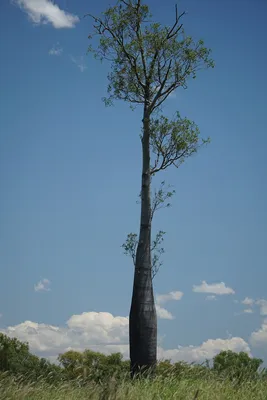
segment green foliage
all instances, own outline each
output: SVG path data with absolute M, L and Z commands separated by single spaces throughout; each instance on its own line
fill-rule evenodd
M 198 70 L 215 66 L 210 56 L 210 50 L 205 47 L 203 40 L 194 41 L 192 37 L 186 35 L 180 20 L 184 14 L 178 15 L 176 7 L 175 22 L 171 28 L 151 21 L 152 15 L 147 5 L 142 4 L 140 0 L 118 0 L 116 5 L 107 9 L 98 17 L 88 14 L 94 21 L 94 32 L 89 35 L 89 39 L 99 35 L 99 41 L 97 49 L 90 45 L 88 51 L 93 53 L 95 57 L 101 60 L 105 59 L 111 62 L 111 71 L 108 76 L 109 83 L 108 88 L 108 96 L 105 100 L 107 104 L 111 104 L 114 99 L 121 99 L 131 103 L 145 104 L 148 100 L 152 111 L 159 107 L 172 92 L 179 87 L 187 87 L 188 78 L 195 78 Z
M 214 357 L 213 364 L 214 371 L 216 371 L 219 375 L 224 376 L 232 380 L 236 380 L 238 381 L 242 380 L 253 379 L 257 377 L 259 368 L 263 362 L 263 360 L 255 358 L 250 358 L 247 353 L 243 352 L 237 353 L 230 351 L 223 351 Z
M 22 382 L 41 382 L 59 387 L 62 382 L 67 388 L 68 382 L 74 386 L 85 387 L 89 385 L 100 384 L 106 394 L 111 390 L 110 385 L 130 382 L 129 373 L 130 361 L 123 359 L 121 353 L 115 353 L 107 355 L 89 350 L 79 352 L 71 350 L 59 355 L 58 359 L 61 366 L 54 365 L 44 358 L 40 358 L 30 353 L 28 344 L 0 333 L 0 383 L 6 381 L 8 376 L 12 377 L 12 384 Z M 262 363 L 262 359 L 250 358 L 245 352 L 237 353 L 230 351 L 222 351 L 213 358 L 213 367 L 210 367 L 208 361 L 202 364 L 189 364 L 183 361 L 172 363 L 168 360 L 158 361 L 156 384 L 161 381 L 178 384 L 178 382 L 231 382 L 241 388 L 246 382 L 250 382 L 250 386 L 255 389 L 257 382 L 266 382 L 267 373 L 265 369 L 259 370 Z
M 138 243 L 138 235 L 134 233 L 129 233 L 127 236 L 126 240 L 123 244 L 122 247 L 124 250 L 124 254 L 131 257 L 133 261 L 134 267 L 135 265 L 136 251 Z
M 158 399 L 163 400 L 191 400 L 195 399 L 200 400 L 266 400 L 267 385 L 267 381 L 260 380 L 254 383 L 244 382 L 237 387 L 233 383 L 228 380 L 218 381 L 220 380 L 212 378 L 207 380 L 201 378 L 191 379 L 184 377 L 178 380 L 171 377 L 162 378 L 158 378 L 154 380 L 117 381 L 111 380 L 104 384 L 94 384 L 90 383 L 81 386 L 78 382 L 65 382 L 61 385 L 55 386 L 39 380 L 28 385 L 17 380 L 15 381 L 8 376 L 0 374 L 0 399 L 11 400 L 84 400 L 90 399 L 95 400 L 154 400 Z
M 162 262 L 160 259 L 161 255 L 164 253 L 164 249 L 162 246 L 164 239 L 165 232 L 163 231 L 159 231 L 156 235 L 155 239 L 152 241 L 151 248 L 152 260 L 151 258 L 152 270 L 152 280 L 158 272 L 161 266 L 162 266 Z M 134 266 L 135 265 L 135 261 L 136 253 L 138 242 L 138 235 L 134 233 L 130 233 L 129 235 L 128 233 L 126 240 L 122 246 L 124 250 L 124 254 L 131 257 L 133 261 Z
M 188 79 L 194 78 L 200 69 L 214 67 L 214 63 L 210 56 L 211 51 L 205 47 L 203 40 L 195 41 L 191 37 L 187 36 L 180 21 L 184 14 L 178 15 L 177 6 L 175 12 L 175 21 L 171 28 L 160 23 L 151 22 L 152 15 L 148 7 L 139 0 L 118 0 L 115 6 L 109 8 L 98 17 L 88 14 L 94 21 L 94 32 L 89 36 L 90 40 L 95 36 L 99 37 L 98 47 L 94 48 L 90 46 L 88 51 L 93 53 L 96 58 L 105 59 L 111 62 L 111 71 L 108 75 L 108 97 L 104 99 L 107 105 L 112 104 L 114 99 L 121 99 L 126 101 L 132 106 L 138 104 L 142 104 L 149 120 L 149 136 L 150 150 L 154 157 L 150 172 L 152 176 L 172 165 L 178 167 L 204 144 L 208 143 L 209 139 L 199 139 L 199 129 L 195 123 L 186 118 L 182 118 L 178 112 L 173 120 L 161 115 L 156 118 L 152 117 L 153 112 L 157 114 L 165 100 L 179 87 L 186 88 Z
M 170 201 L 171 197 L 175 194 L 175 190 L 171 190 L 171 186 L 169 184 L 166 189 L 165 186 L 165 181 L 162 181 L 160 185 L 159 189 L 154 191 L 154 195 L 152 201 L 151 219 L 153 219 L 154 213 L 158 210 L 164 208 L 169 208 L 171 205 Z
M 57 366 L 51 363 L 46 359 L 38 357 L 30 353 L 28 343 L 24 343 L 15 338 L 11 338 L 1 333 L 0 334 L 0 371 L 4 372 L 8 371 L 15 375 L 22 375 L 26 379 L 34 380 L 41 376 L 49 382 L 60 381 L 61 379 L 61 369 Z
M 187 118 L 181 118 L 180 113 L 177 111 L 175 119 L 171 120 L 164 116 L 155 119 L 151 119 L 150 132 L 150 144 L 151 150 L 154 156 L 154 164 L 151 168 L 151 174 L 153 175 L 160 171 L 164 170 L 172 165 L 178 168 L 185 160 L 187 158 L 193 155 L 203 145 L 209 143 L 210 139 L 199 139 L 200 131 L 196 124 Z
M 193 363 L 189 364 L 183 361 L 180 361 L 172 364 L 169 360 L 164 360 L 158 363 L 157 372 L 158 375 L 164 377 L 172 377 L 178 380 L 186 379 L 190 380 L 191 379 L 208 379 L 212 376 L 212 372 L 207 365 L 201 364 L 195 364 Z
M 84 363 L 83 354 L 79 352 L 71 350 L 70 350 L 62 354 L 59 354 L 58 359 L 59 363 L 61 364 L 64 369 L 65 373 L 69 379 L 74 379 L 79 376 L 83 374 L 84 367 Z
M 159 231 L 156 235 L 155 239 L 152 241 L 151 252 L 152 260 L 151 258 L 152 270 L 152 278 L 154 278 L 157 273 L 162 265 L 162 261 L 160 260 L 161 256 L 165 252 L 164 247 L 162 247 L 163 242 L 164 240 L 164 236 L 166 232 L 162 231 Z
M 30 356 L 28 344 L 20 342 L 17 338 L 11 338 L 1 333 L 0 334 L 0 370 L 5 371 L 9 370 L 13 372 L 19 373 L 23 372 L 24 368 L 30 363 L 34 364 L 36 360 L 35 356 Z
M 105 355 L 101 353 L 90 350 L 86 350 L 82 353 L 71 350 L 59 355 L 58 359 L 63 368 L 68 379 L 73 380 L 82 379 L 84 383 L 87 381 L 102 382 L 112 377 L 116 376 L 116 378 L 125 376 L 129 370 L 129 361 L 122 360 L 122 355 L 119 353 L 114 353 L 110 355 Z
M 161 181 L 160 188 L 154 191 L 154 195 L 152 200 L 151 215 L 152 220 L 156 211 L 163 208 L 169 208 L 171 205 L 170 201 L 171 197 L 175 194 L 175 190 L 172 190 L 170 184 L 165 188 L 165 181 Z M 161 256 L 165 253 L 163 245 L 165 232 L 160 230 L 152 241 L 151 246 L 151 253 L 152 275 L 152 280 L 158 272 L 162 265 Z M 135 266 L 136 253 L 138 242 L 138 235 L 134 233 L 128 233 L 126 240 L 122 246 L 124 250 L 124 254 L 131 257 Z M 138 196 L 141 197 L 141 194 Z

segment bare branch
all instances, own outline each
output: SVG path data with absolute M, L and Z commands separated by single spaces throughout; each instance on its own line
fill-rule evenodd
M 177 27 L 179 21 L 185 14 L 185 12 L 178 16 L 178 12 L 177 5 L 175 7 L 176 16 L 174 25 L 172 27 L 167 33 L 163 41 L 162 42 L 160 47 L 163 48 L 165 42 L 174 37 L 175 37 L 182 28 L 183 25 L 182 24 L 179 26 Z M 150 70 L 148 79 L 150 83 L 152 76 L 156 61 L 158 59 L 159 53 L 159 48 L 157 48 L 155 52 L 150 66 Z M 176 26 L 177 28 L 176 30 L 175 31 Z
M 184 12 L 178 16 L 178 12 L 177 3 L 175 6 L 175 11 L 176 17 L 174 25 L 172 27 L 168 33 L 166 37 L 166 40 L 168 40 L 174 37 L 181 29 L 183 25 L 184 24 L 182 24 L 177 27 L 178 24 L 180 19 L 185 15 L 185 12 Z M 177 29 L 174 28 L 178 27 L 177 28 Z
M 161 93 L 165 85 L 168 78 L 169 73 L 171 69 L 172 64 L 172 60 L 170 60 L 169 63 L 167 70 L 167 71 L 164 78 L 162 83 L 157 93 L 150 106 L 150 108 L 151 112 L 154 108 L 157 101 L 161 95 Z
M 141 56 L 145 80 L 147 80 L 146 62 L 145 58 L 143 42 L 142 38 L 142 34 L 140 24 L 139 9 L 140 11 L 141 0 L 138 0 L 136 7 L 137 21 L 137 26 L 136 33 L 139 45 L 139 50 L 141 54 Z

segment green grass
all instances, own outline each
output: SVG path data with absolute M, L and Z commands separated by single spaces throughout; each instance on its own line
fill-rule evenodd
M 175 378 L 168 377 L 167 379 L 157 378 L 153 380 L 138 380 L 131 382 L 128 380 L 121 382 L 112 381 L 108 384 L 88 384 L 84 387 L 79 387 L 78 384 L 64 383 L 57 385 L 50 385 L 41 380 L 34 383 L 26 383 L 21 380 L 12 378 L 5 373 L 0 375 L 0 400 L 7 400 L 77 400 L 87 399 L 98 400 L 120 400 L 124 399 L 135 400 L 162 400 L 166 399 L 187 400 L 192 400 L 196 398 L 199 400 L 255 400 L 267 400 L 267 381 L 260 380 L 252 382 L 245 382 L 239 385 L 235 385 L 229 381 L 220 381 L 214 378 L 208 379 L 188 379 L 184 378 L 179 381 Z M 199 390 L 199 395 L 195 397 L 197 390 Z

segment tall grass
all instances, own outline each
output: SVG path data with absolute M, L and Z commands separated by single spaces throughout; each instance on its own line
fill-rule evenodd
M 137 379 L 131 382 L 129 379 L 121 380 L 111 379 L 107 382 L 99 383 L 88 382 L 84 385 L 78 380 L 71 382 L 63 382 L 56 384 L 49 384 L 41 378 L 34 382 L 26 381 L 24 377 L 15 377 L 3 372 L 0 376 L 0 400 L 7 400 L 80 400 L 84 399 L 101 400 L 163 400 L 167 399 L 186 400 L 262 400 L 267 400 L 267 381 L 262 379 L 251 381 L 235 382 L 227 379 L 223 380 L 215 377 L 217 376 L 187 378 L 183 375 L 179 380 L 176 376 L 158 377 L 154 379 Z

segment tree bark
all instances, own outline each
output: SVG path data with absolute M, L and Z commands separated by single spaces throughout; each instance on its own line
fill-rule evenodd
M 136 256 L 134 280 L 129 322 L 130 346 L 131 374 L 133 376 L 140 372 L 155 368 L 157 360 L 157 319 L 154 298 L 152 280 L 151 249 L 151 209 L 150 186 L 151 181 L 150 170 L 150 148 L 149 144 L 150 128 L 150 117 L 146 107 L 144 107 L 143 124 L 142 151 L 142 176 L 141 199 L 141 214 L 139 239 Z

